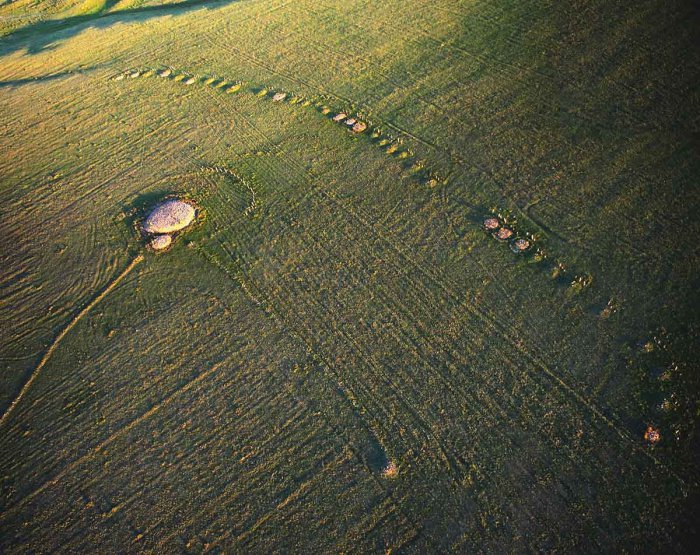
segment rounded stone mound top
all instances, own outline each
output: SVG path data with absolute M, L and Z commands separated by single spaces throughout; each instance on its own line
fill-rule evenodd
M 172 237 L 166 234 L 164 235 L 157 235 L 151 239 L 149 245 L 153 250 L 158 251 L 166 249 L 172 244 Z
M 188 226 L 194 220 L 196 213 L 195 207 L 189 203 L 181 200 L 168 200 L 157 206 L 148 216 L 143 224 L 143 230 L 147 233 L 152 233 L 159 234 L 176 232 Z

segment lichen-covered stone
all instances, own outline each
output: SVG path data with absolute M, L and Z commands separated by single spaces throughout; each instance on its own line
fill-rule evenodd
M 505 227 L 501 227 L 495 234 L 496 238 L 503 241 L 507 240 L 512 237 L 513 233 L 514 232 L 510 229 Z
M 530 243 L 527 239 L 521 238 L 519 238 L 514 241 L 512 245 L 512 248 L 514 252 L 521 252 L 526 250 L 530 247 Z
M 366 130 L 367 126 L 364 122 L 358 121 L 352 126 L 352 131 L 355 133 L 361 133 Z
M 499 228 L 500 224 L 499 220 L 497 218 L 493 217 L 489 217 L 484 220 L 484 227 L 488 230 L 495 230 Z
M 148 245 L 155 251 L 160 251 L 168 248 L 172 243 L 172 237 L 166 233 L 162 235 L 158 235 L 152 238 Z
M 187 202 L 180 200 L 168 200 L 156 207 L 148 216 L 143 224 L 143 229 L 145 233 L 162 234 L 176 232 L 190 225 L 196 216 L 196 211 L 194 206 Z

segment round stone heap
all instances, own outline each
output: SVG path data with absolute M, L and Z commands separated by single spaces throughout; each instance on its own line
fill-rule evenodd
M 158 251 L 166 249 L 172 244 L 172 237 L 166 234 L 164 235 L 158 235 L 152 238 L 149 245 L 153 250 Z
M 168 200 L 157 206 L 149 215 L 143 223 L 143 229 L 145 233 L 160 234 L 164 234 L 176 232 L 188 226 L 194 220 L 196 213 L 195 207 L 187 202 L 180 200 Z

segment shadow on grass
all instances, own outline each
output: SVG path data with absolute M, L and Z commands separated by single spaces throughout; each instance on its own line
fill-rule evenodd
M 21 87 L 22 85 L 35 84 L 63 79 L 79 74 L 86 74 L 96 69 L 101 66 L 93 66 L 91 67 L 78 70 L 65 71 L 51 74 L 19 79 L 4 81 L 0 81 L 0 89 L 5 88 Z
M 71 37 L 89 28 L 107 28 L 117 23 L 142 20 L 171 15 L 180 15 L 198 9 L 215 9 L 231 3 L 245 1 L 243 0 L 185 0 L 181 3 L 148 6 L 111 12 L 107 11 L 116 3 L 108 1 L 100 12 L 89 14 L 41 21 L 21 28 L 3 37 L 0 49 L 0 55 L 7 55 L 24 49 L 29 54 L 35 54 L 50 48 L 53 44 Z

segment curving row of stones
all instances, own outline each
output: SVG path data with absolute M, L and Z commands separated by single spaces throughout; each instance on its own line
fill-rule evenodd
M 143 69 L 133 68 L 122 72 L 111 78 L 118 81 L 140 77 L 156 76 L 190 85 L 199 81 L 228 93 L 239 92 L 245 84 L 240 81 L 232 81 L 211 76 L 198 78 L 191 74 L 177 71 L 170 67 L 162 67 L 158 69 Z M 512 226 L 500 215 L 484 218 L 483 226 L 496 240 L 508 244 L 514 253 L 523 253 L 531 249 L 534 238 L 530 233 L 523 236 L 516 233 Z M 343 125 L 354 134 L 360 134 L 370 130 L 369 124 L 358 116 L 345 111 L 335 111 L 321 102 L 316 102 L 315 107 L 325 116 L 329 117 L 332 122 Z M 260 87 L 248 89 L 260 98 L 266 98 L 278 103 L 283 102 L 305 106 L 311 106 L 312 100 L 280 90 L 270 90 Z M 372 126 L 371 131 L 371 139 L 389 154 L 402 158 L 409 158 L 413 154 L 408 150 L 400 150 L 400 139 L 393 139 L 384 136 L 378 128 Z M 156 232 L 143 229 L 151 238 L 149 245 L 155 250 L 166 250 L 172 242 L 171 232 Z M 424 162 L 413 163 L 412 169 L 426 176 L 424 182 L 432 188 L 441 181 L 439 177 L 424 166 Z M 535 258 L 545 258 L 546 256 L 540 249 L 536 249 Z
M 223 79 L 212 77 L 206 77 L 198 78 L 192 74 L 176 71 L 170 67 L 156 69 L 142 69 L 134 68 L 123 71 L 112 77 L 112 80 L 119 81 L 126 79 L 151 76 L 156 75 L 161 78 L 168 79 L 190 85 L 200 82 L 206 85 L 210 85 L 223 90 L 228 94 L 242 90 L 244 84 L 239 81 L 233 82 Z M 316 107 L 320 110 L 323 115 L 329 115 L 333 122 L 344 124 L 353 134 L 360 134 L 370 129 L 370 125 L 358 115 L 351 115 L 343 111 L 333 112 L 331 108 L 320 103 L 316 103 Z M 266 88 L 253 88 L 249 90 L 261 97 L 266 97 L 275 102 L 287 102 L 304 106 L 311 106 L 311 100 L 284 91 L 276 90 L 270 91 Z M 400 149 L 400 140 L 393 138 L 381 138 L 382 132 L 377 128 L 373 128 L 372 138 L 390 154 L 402 159 L 408 158 L 413 155 L 410 151 Z
M 520 253 L 528 250 L 531 246 L 531 241 L 525 237 L 516 237 L 514 230 L 498 217 L 491 216 L 486 218 L 483 223 L 485 229 L 496 239 L 503 242 L 509 242 L 511 250 L 516 253 Z

